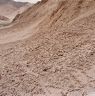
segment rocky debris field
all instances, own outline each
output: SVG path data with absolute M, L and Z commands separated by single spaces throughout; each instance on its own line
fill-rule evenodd
M 26 11 L 21 14 L 18 15 L 11 24 L 11 26 L 1 29 L 0 30 L 0 96 L 95 96 L 95 0 L 42 0 L 42 1 L 35 4 L 30 8 Z

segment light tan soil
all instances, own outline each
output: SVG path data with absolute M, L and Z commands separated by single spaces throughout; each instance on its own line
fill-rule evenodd
M 43 1 L 43 2 L 35 4 L 34 6 L 26 11 L 20 15 L 14 20 L 13 24 L 14 25 L 7 28 L 0 29 L 0 96 L 95 96 L 95 1 L 93 0 L 47 0 Z

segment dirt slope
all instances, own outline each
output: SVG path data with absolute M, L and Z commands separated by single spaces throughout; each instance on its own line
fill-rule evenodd
M 42 2 L 39 2 L 33 6 L 23 13 L 17 16 L 12 23 L 12 24 L 14 24 L 7 28 L 0 30 L 0 95 L 3 96 L 94 96 L 95 94 L 95 1 L 93 0 L 42 0 Z

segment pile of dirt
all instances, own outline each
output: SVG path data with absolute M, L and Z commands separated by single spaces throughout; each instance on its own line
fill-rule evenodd
M 15 19 L 13 21 L 10 27 L 3 29 L 0 30 L 0 95 L 3 96 L 91 96 L 95 94 L 95 0 L 42 0 L 42 1 L 35 4 L 27 10 L 21 14 L 17 15 Z

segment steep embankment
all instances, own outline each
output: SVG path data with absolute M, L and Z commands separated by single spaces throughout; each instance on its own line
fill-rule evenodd
M 93 0 L 47 0 L 38 3 L 19 16 L 17 16 L 13 23 L 14 24 L 12 27 L 5 29 L 1 30 L 0 37 L 1 42 L 0 43 L 0 95 L 4 95 L 9 96 L 13 95 L 26 96 L 91 96 L 91 94 L 94 94 L 95 90 L 95 34 L 95 1 Z M 9 40 L 5 42 L 3 36 L 7 36 L 6 40 Z M 9 37 L 14 37 L 14 39 L 10 38 Z M 12 34 L 16 34 L 15 35 L 11 36 Z M 18 38 L 15 37 L 18 36 Z M 12 30 L 13 32 L 10 31 Z M 21 34 L 21 39 L 20 37 Z

